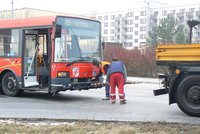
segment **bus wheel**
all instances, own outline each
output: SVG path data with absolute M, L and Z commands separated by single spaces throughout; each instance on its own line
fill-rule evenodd
M 19 92 L 18 86 L 17 84 L 17 80 L 13 73 L 12 72 L 8 72 L 3 76 L 2 81 L 2 89 L 5 95 L 10 96 L 17 96 Z
M 181 110 L 187 114 L 191 116 L 196 116 L 200 117 L 200 76 L 198 75 L 191 75 L 182 80 L 178 87 L 177 91 L 176 96 L 177 103 Z

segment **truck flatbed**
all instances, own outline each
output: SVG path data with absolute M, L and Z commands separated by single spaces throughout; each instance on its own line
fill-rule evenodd
M 166 66 L 200 66 L 200 44 L 170 44 L 166 45 L 158 45 L 156 49 L 156 61 L 157 65 Z

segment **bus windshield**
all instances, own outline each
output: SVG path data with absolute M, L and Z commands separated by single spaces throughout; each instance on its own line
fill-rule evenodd
M 61 35 L 61 37 L 56 37 L 55 40 L 55 46 L 54 61 L 57 62 L 72 62 L 78 60 L 83 60 L 92 61 L 92 59 L 101 60 L 101 56 L 100 35 L 100 23 L 96 21 L 88 20 L 85 19 L 71 18 L 58 17 L 56 23 L 57 24 L 62 26 Z

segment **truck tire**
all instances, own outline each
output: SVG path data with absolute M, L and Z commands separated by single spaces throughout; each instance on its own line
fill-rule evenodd
M 176 97 L 177 103 L 180 109 L 185 113 L 191 116 L 196 116 L 200 117 L 200 75 L 190 75 L 182 80 L 179 85 L 176 93 Z
M 1 86 L 2 84 L 2 91 L 3 91 L 5 95 L 15 97 L 13 96 L 17 96 L 20 92 L 20 90 L 18 88 L 17 80 L 15 76 L 12 72 L 6 72 L 8 73 L 4 74 L 4 77 L 3 75 Z

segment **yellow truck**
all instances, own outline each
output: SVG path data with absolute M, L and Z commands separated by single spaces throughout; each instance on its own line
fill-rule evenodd
M 159 74 L 159 78 L 163 78 L 163 89 L 154 90 L 154 95 L 159 95 L 167 93 L 169 94 L 169 104 L 176 103 L 177 103 L 180 109 L 187 114 L 191 116 L 200 116 L 200 44 L 176 44 L 174 45 L 158 45 L 156 49 L 156 61 L 157 65 L 162 66 L 168 66 L 169 68 L 168 72 L 167 73 Z
M 200 21 L 192 20 L 187 20 L 188 24 L 190 28 L 190 44 L 161 45 L 157 45 L 156 52 L 156 61 L 157 65 L 162 66 L 168 66 L 169 68 L 167 73 L 159 74 L 159 78 L 163 79 L 162 83 L 164 88 L 160 89 L 154 90 L 154 96 L 168 93 L 169 95 L 169 104 L 176 103 L 177 103 L 180 109 L 187 114 L 191 116 L 195 116 L 200 117 L 200 44 L 191 44 L 192 42 L 192 32 L 193 28 L 197 29 L 195 26 L 200 24 Z

